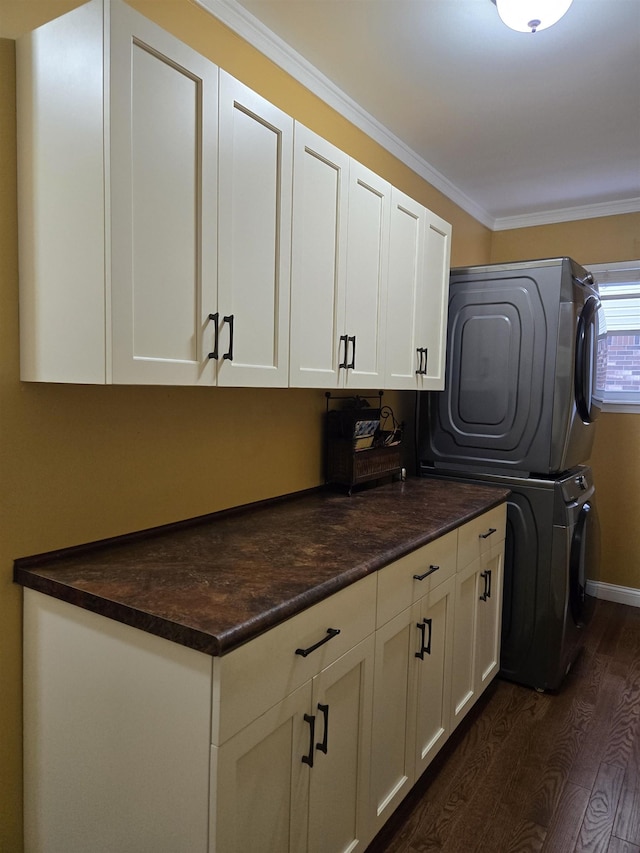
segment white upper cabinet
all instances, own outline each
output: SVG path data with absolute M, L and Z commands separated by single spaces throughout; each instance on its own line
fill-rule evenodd
M 294 160 L 294 182 L 290 385 L 299 387 L 360 388 L 382 387 L 389 232 L 390 184 L 309 130 L 297 124 Z
M 292 160 L 293 156 L 293 119 L 221 70 L 220 75 L 218 295 L 219 327 L 218 384 L 231 385 L 287 387 L 288 378 Z
M 290 386 L 331 388 L 339 386 L 340 336 L 344 334 L 349 156 L 296 122 L 294 156 L 291 297 Z
M 356 161 L 350 160 L 349 195 L 345 331 L 340 366 L 344 376 L 344 386 L 351 388 L 384 387 L 385 314 L 387 289 L 391 185 Z
M 446 333 L 451 227 L 444 221 L 415 201 L 394 188 L 392 193 L 388 297 L 387 306 L 385 388 L 435 390 L 444 388 L 444 352 Z
M 427 209 L 426 214 L 426 232 L 423 280 L 424 284 L 422 304 L 418 317 L 416 337 L 417 346 L 423 346 L 425 351 L 422 371 L 418 376 L 418 387 L 423 390 L 442 390 L 444 386 L 449 283 L 452 228 L 450 224 Z
M 190 384 L 211 381 L 212 369 L 202 351 L 207 309 L 216 285 L 217 67 L 120 1 L 93 0 L 18 41 L 19 191 L 21 290 L 21 378 L 36 381 Z
M 385 383 L 388 387 L 413 389 L 417 387 L 417 379 L 423 357 L 420 348 L 423 344 L 418 338 L 418 324 L 421 318 L 424 270 L 425 223 L 427 212 L 424 207 L 394 188 L 392 192 L 388 298 L 387 305 L 387 349 Z
M 211 383 L 215 377 L 205 349 L 204 335 L 208 333 L 207 317 L 216 301 L 216 205 L 217 67 L 122 3 L 112 4 L 110 75 L 111 97 L 111 267 L 113 382 L 136 384 L 186 384 Z
M 17 40 L 21 379 L 50 382 L 341 388 L 438 389 L 443 387 L 451 227 L 343 152 L 297 123 L 292 118 L 120 0 L 92 0 Z

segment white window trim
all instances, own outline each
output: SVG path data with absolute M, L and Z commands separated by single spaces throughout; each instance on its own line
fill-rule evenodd
M 625 291 L 635 293 L 640 299 L 640 260 L 590 265 L 588 267 L 598 284 L 603 302 L 607 302 L 607 291 L 610 297 L 623 295 Z M 600 406 L 603 412 L 613 412 L 638 414 L 640 410 L 640 401 L 619 399 L 619 401 L 604 401 Z M 640 309 L 638 315 L 638 329 L 617 329 L 615 322 L 612 328 L 622 334 L 627 331 L 631 334 L 640 334 Z

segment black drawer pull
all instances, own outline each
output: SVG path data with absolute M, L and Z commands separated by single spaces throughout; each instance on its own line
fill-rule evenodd
M 217 312 L 209 315 L 209 320 L 214 321 L 214 344 L 213 351 L 208 353 L 208 359 L 218 359 L 218 353 L 219 345 L 218 347 L 219 335 L 219 313 Z
M 316 743 L 316 749 L 326 754 L 328 749 L 328 732 L 329 712 L 329 708 L 328 704 L 322 704 L 318 703 L 317 707 L 324 717 L 324 734 L 322 742 Z
M 350 364 L 346 365 L 348 369 L 355 369 L 356 342 L 356 336 L 348 336 L 348 342 L 352 342 L 352 358 Z
M 419 651 L 415 653 L 415 657 L 424 660 L 424 654 L 431 654 L 432 623 L 432 618 L 426 619 L 426 618 L 416 624 L 416 626 L 421 632 L 421 647 Z M 428 640 L 425 644 L 426 634 L 426 629 L 428 626 L 429 632 Z
M 308 755 L 302 757 L 301 761 L 311 767 L 313 767 L 313 757 L 315 737 L 315 716 L 304 713 L 304 721 L 310 724 L 310 739 Z
M 497 528 L 489 528 L 489 529 L 486 533 L 482 534 L 480 534 L 480 538 L 486 539 L 487 538 L 491 535 L 496 532 Z
M 233 314 L 229 315 L 225 315 L 222 320 L 229 325 L 229 347 L 227 352 L 223 354 L 223 360 L 228 360 L 233 361 L 234 333 L 234 315 Z
M 427 375 L 427 357 L 428 349 L 424 347 L 418 347 L 416 351 L 418 355 L 418 367 L 416 371 L 417 375 Z
M 328 628 L 325 637 L 313 645 L 305 649 L 299 648 L 295 650 L 295 654 L 304 657 L 306 657 L 318 648 L 340 633 L 340 629 Z
M 341 369 L 346 369 L 348 365 L 347 363 L 348 347 L 348 337 L 345 333 L 345 335 L 341 335 L 339 339 L 342 344 L 344 341 L 344 360 L 339 363 L 338 367 Z
M 440 565 L 430 565 L 429 569 L 424 573 L 420 575 L 413 575 L 413 578 L 418 581 L 422 581 L 427 577 L 440 569 Z
M 484 579 L 484 591 L 482 595 L 478 598 L 483 601 L 487 601 L 487 599 L 491 597 L 491 570 L 487 570 L 481 573 L 480 577 Z

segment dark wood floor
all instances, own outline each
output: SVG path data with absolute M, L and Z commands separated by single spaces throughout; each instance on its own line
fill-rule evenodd
M 558 695 L 543 694 L 497 679 L 491 686 L 369 849 L 370 853 L 426 853 L 432 851 L 471 853 L 640 853 L 640 609 L 599 600 L 587 634 L 585 648 Z

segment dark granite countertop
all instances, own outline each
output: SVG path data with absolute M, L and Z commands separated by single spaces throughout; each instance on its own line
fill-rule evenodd
M 377 487 L 350 495 L 322 490 L 233 512 L 220 513 L 188 524 L 156 529 L 143 536 L 130 536 L 60 553 L 16 560 L 13 579 L 20 584 L 211 655 L 221 655 L 350 584 L 471 519 L 503 501 L 509 493 L 505 488 L 416 478 Z

